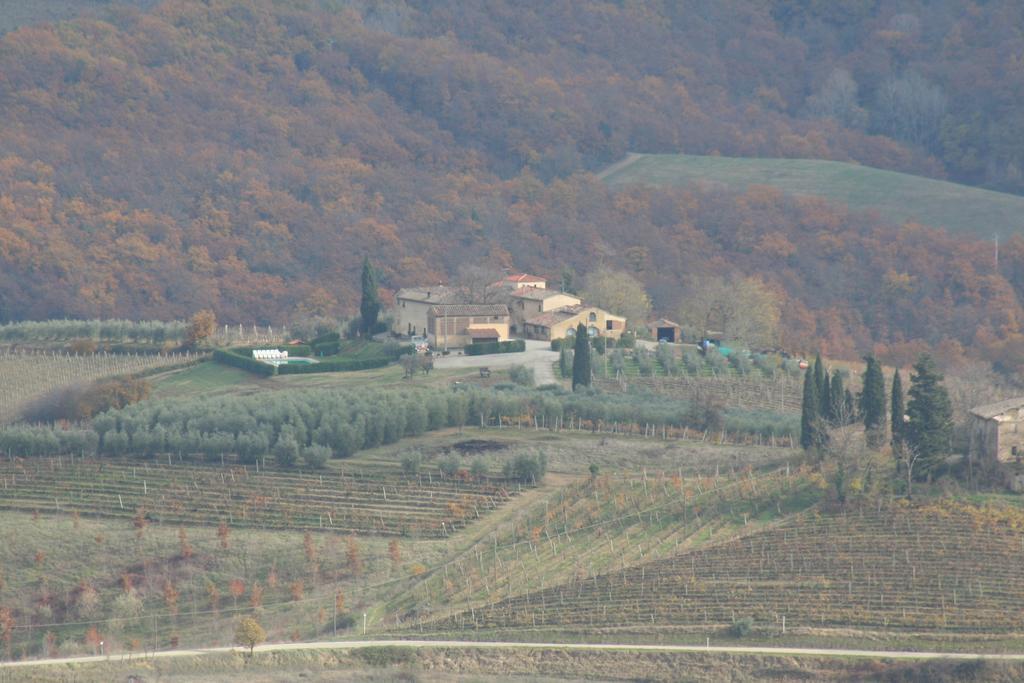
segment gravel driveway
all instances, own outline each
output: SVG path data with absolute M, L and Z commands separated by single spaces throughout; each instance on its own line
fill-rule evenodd
M 515 365 L 523 365 L 533 368 L 536 386 L 547 384 L 556 383 L 553 365 L 558 362 L 559 354 L 551 350 L 549 342 L 526 340 L 526 351 L 519 353 L 495 354 L 476 356 L 451 355 L 447 356 L 435 356 L 434 367 L 438 369 L 452 368 L 456 369 L 465 368 L 487 367 L 493 369 L 503 369 Z

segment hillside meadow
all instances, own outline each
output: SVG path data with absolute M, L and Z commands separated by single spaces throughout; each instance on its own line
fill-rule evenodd
M 670 187 L 721 187 L 743 193 L 752 185 L 770 186 L 796 196 L 821 197 L 854 210 L 875 211 L 886 221 L 898 225 L 910 222 L 924 224 L 983 239 L 992 239 L 995 235 L 1004 240 L 1024 231 L 1020 218 L 1024 210 L 1024 197 L 924 177 L 841 162 L 809 159 L 738 158 L 686 155 L 634 154 L 602 178 L 612 187 L 639 185 Z

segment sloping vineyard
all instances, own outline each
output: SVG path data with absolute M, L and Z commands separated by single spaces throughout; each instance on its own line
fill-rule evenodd
M 618 380 L 606 379 L 595 380 L 595 385 L 603 390 L 616 392 L 640 389 L 659 395 L 689 401 L 710 401 L 727 407 L 782 412 L 800 412 L 802 397 L 801 381 L 779 373 L 774 379 L 758 373 L 743 377 L 723 373 L 715 376 L 678 375 L 674 377 L 625 377 Z
M 807 508 L 817 500 L 815 481 L 805 471 L 782 469 L 768 473 L 738 472 L 727 475 L 684 479 L 676 473 L 645 472 L 634 475 L 596 478 L 571 483 L 483 539 L 461 558 L 423 578 L 415 588 L 394 602 L 391 610 L 405 620 L 422 617 L 418 607 L 428 604 L 447 610 L 477 606 L 584 577 L 620 570 L 654 559 L 674 556 L 688 548 L 760 529 L 778 516 Z
M 427 473 L 408 477 L 395 470 L 325 472 L 316 474 L 264 470 L 255 466 L 205 466 L 180 464 L 134 463 L 63 457 L 57 458 L 7 459 L 0 461 L 0 508 L 26 511 L 73 513 L 132 519 L 138 515 L 160 524 L 216 525 L 222 521 L 234 526 L 267 529 L 328 530 L 343 533 L 442 537 L 462 527 L 505 502 L 520 489 L 515 483 L 506 488 L 501 481 L 469 481 Z
M 1024 626 L 1024 532 L 1019 513 L 989 514 L 982 509 L 965 506 L 952 509 L 895 509 L 845 516 L 801 515 L 785 525 L 703 549 L 601 575 L 574 577 L 560 586 L 524 593 L 482 608 L 456 614 L 429 628 L 440 630 L 510 628 L 554 628 L 575 630 L 648 625 L 698 630 L 720 627 L 748 617 L 763 626 L 780 629 L 783 617 L 788 628 L 838 627 L 996 633 L 1018 631 Z
M 107 377 L 132 374 L 156 368 L 178 365 L 195 358 L 195 354 L 139 355 L 98 353 L 86 355 L 73 355 L 57 353 L 27 352 L 0 352 L 0 424 L 14 420 L 30 402 L 60 387 Z

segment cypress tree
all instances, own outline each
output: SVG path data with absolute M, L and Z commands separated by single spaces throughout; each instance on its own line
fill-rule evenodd
M 830 385 L 830 416 L 833 424 L 837 426 L 844 424 L 848 424 L 850 420 L 850 416 L 846 410 L 845 397 L 846 393 L 843 384 L 842 378 L 839 370 L 834 370 Z
M 817 385 L 813 370 L 809 368 L 805 374 L 803 390 L 801 421 L 801 435 L 800 439 L 801 445 L 806 451 L 816 446 L 817 442 L 816 434 L 820 417 L 819 411 L 820 405 L 817 393 Z
M 823 396 L 828 396 L 825 385 L 827 375 L 826 374 L 820 353 L 816 354 L 816 356 L 813 367 L 813 375 L 815 384 L 816 394 L 819 399 L 819 413 L 821 406 L 821 401 Z
M 953 427 L 951 403 L 947 391 L 941 384 L 943 377 L 937 370 L 930 356 L 924 353 L 913 367 L 910 388 L 908 392 L 907 414 L 909 418 L 903 437 L 906 442 L 916 448 L 919 458 L 914 473 L 919 478 L 929 474 L 937 468 L 944 456 L 949 453 Z
M 892 443 L 895 449 L 902 445 L 904 438 L 904 417 L 905 413 L 903 392 L 900 374 L 898 369 L 896 369 L 893 376 L 891 394 L 891 421 Z
M 844 399 L 845 413 L 851 423 L 856 421 L 856 403 L 853 395 L 849 389 L 846 389 Z
M 885 411 L 885 387 L 881 366 L 871 354 L 863 358 L 867 364 L 864 377 L 864 386 L 860 399 L 860 408 L 865 428 L 869 433 L 869 440 L 871 432 L 881 432 L 883 439 L 886 424 Z
M 823 382 L 819 386 L 819 411 L 821 416 L 824 421 L 831 424 L 834 420 L 832 405 L 832 398 L 829 374 L 827 370 L 823 370 Z
M 380 304 L 377 279 L 376 273 L 370 262 L 368 257 L 364 257 L 361 280 L 360 328 L 365 337 L 371 334 L 377 323 L 380 310 Z
M 586 326 L 582 322 L 577 325 L 574 349 L 572 375 L 572 387 L 574 392 L 578 386 L 590 386 L 591 382 L 591 373 L 590 342 Z

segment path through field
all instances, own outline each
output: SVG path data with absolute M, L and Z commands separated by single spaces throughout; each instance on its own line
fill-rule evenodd
M 977 660 L 1024 661 L 1024 653 L 1002 654 L 951 652 L 929 652 L 815 648 L 744 646 L 721 646 L 595 643 L 562 643 L 438 640 L 401 640 L 369 639 L 348 641 L 323 641 L 299 643 L 279 643 L 256 646 L 255 652 L 341 649 L 345 650 L 383 646 L 409 648 L 542 649 L 571 651 L 609 651 L 698 652 L 724 654 L 783 656 L 856 657 L 878 659 L 910 659 Z M 129 661 L 128 654 L 113 656 L 93 656 L 58 658 L 7 662 L 0 662 L 0 669 L 7 668 L 104 662 Z M 190 657 L 217 653 L 244 652 L 244 648 L 234 647 L 160 651 L 143 656 L 135 655 L 131 661 L 137 661 L 149 658 Z

